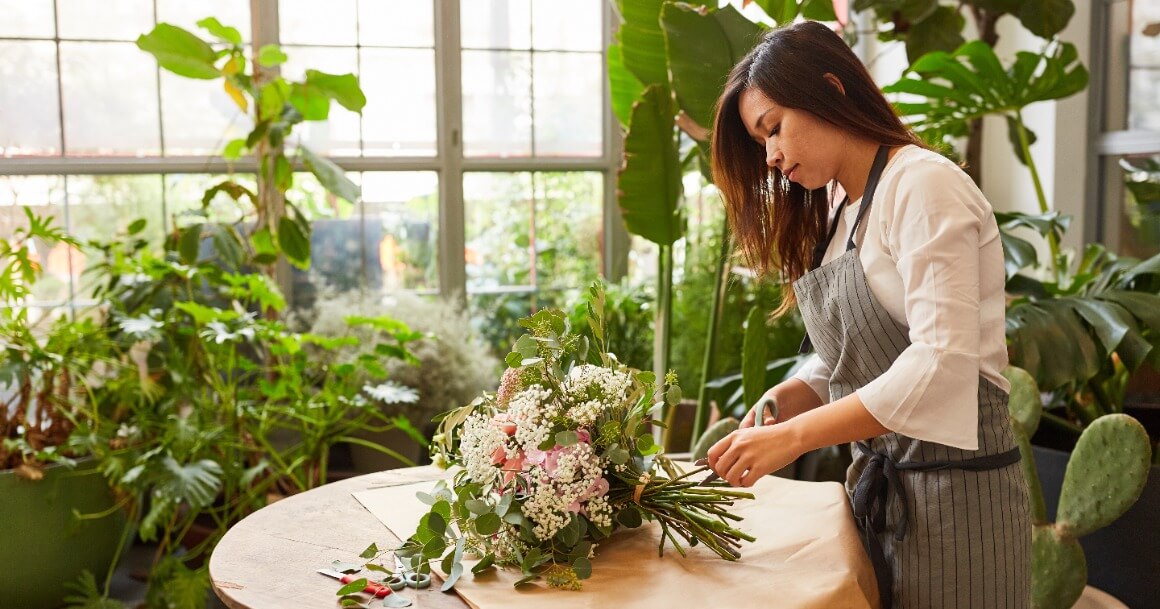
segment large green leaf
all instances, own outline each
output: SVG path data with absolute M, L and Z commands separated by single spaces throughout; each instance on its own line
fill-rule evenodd
M 171 457 L 167 457 L 163 460 L 164 471 L 163 477 L 157 487 L 158 493 L 177 502 L 188 502 L 195 510 L 207 506 L 213 501 L 222 487 L 222 468 L 217 462 L 206 459 L 183 465 Z
M 1072 382 L 1089 380 L 1100 370 L 1103 355 L 1067 297 L 1013 305 L 1006 314 L 1007 335 L 1011 350 L 1011 364 L 1025 369 L 1033 375 L 1042 389 L 1052 390 Z
M 1038 261 L 1035 246 L 1028 241 L 1010 234 L 1006 231 L 1000 231 L 1001 242 L 1003 246 L 1006 280 L 1010 281 L 1022 269 L 1035 265 Z
M 299 146 L 299 150 L 303 160 L 307 167 L 317 178 L 322 185 L 330 192 L 352 203 L 357 203 L 361 195 L 361 188 L 350 180 L 340 167 L 325 157 L 321 157 L 305 146 Z
M 301 224 L 287 217 L 281 217 L 278 224 L 277 236 L 280 248 L 290 262 L 302 269 L 309 269 L 310 257 L 310 238 L 308 233 Z
M 611 101 L 614 113 L 621 125 L 622 129 L 627 130 L 631 120 L 632 105 L 640 96 L 644 88 L 638 79 L 625 67 L 622 50 L 619 43 L 613 43 L 608 47 L 607 62 Z
M 1034 34 L 1043 38 L 1050 38 L 1063 30 L 1074 14 L 1075 8 L 1071 0 L 1023 0 L 1016 15 L 1025 28 Z
M 837 21 L 838 18 L 834 10 L 833 0 L 802 0 L 800 9 L 803 17 L 808 20 L 825 21 Z
M 658 85 L 650 85 L 633 108 L 630 129 L 625 138 L 625 163 L 618 176 L 618 201 L 627 230 L 659 245 L 670 245 L 683 235 L 683 226 L 677 207 L 681 192 L 681 175 L 677 144 L 674 135 L 672 105 L 666 89 Z
M 798 5 L 796 0 L 753 0 L 757 5 L 761 7 L 764 12 L 779 25 L 790 23 L 795 19 L 798 13 Z
M 660 25 L 660 13 L 665 0 L 618 0 L 618 5 L 623 21 L 618 30 L 617 37 L 620 44 L 625 67 L 645 86 L 656 84 L 667 90 L 670 86 L 663 32 Z
M 935 6 L 933 11 L 923 18 L 912 25 L 906 36 L 905 44 L 908 58 L 912 63 L 927 53 L 935 51 L 951 52 L 965 42 L 961 32 L 966 21 L 959 12 L 950 6 Z
M 765 369 L 767 357 L 766 332 L 765 318 L 762 306 L 754 306 L 748 313 L 743 341 L 742 366 L 742 383 L 745 403 L 748 408 L 756 404 L 763 394 L 766 388 L 765 381 Z
M 136 43 L 140 49 L 153 55 L 162 67 L 179 75 L 199 79 L 213 79 L 221 76 L 221 72 L 215 67 L 216 53 L 208 43 L 185 29 L 166 23 L 160 23 L 148 34 L 139 36 Z
M 723 87 L 733 62 L 729 42 L 714 17 L 677 4 L 667 3 L 662 12 L 661 21 L 666 37 L 672 76 L 672 83 L 679 106 L 686 114 L 702 127 L 711 127 L 713 118 L 715 102 Z
M 970 121 L 988 115 L 1016 116 L 1025 107 L 1038 101 L 1064 98 L 1086 88 L 1088 77 L 1086 69 L 1079 62 L 1074 45 L 1054 41 L 1047 43 L 1041 53 L 1019 53 L 1009 69 L 1004 70 L 993 49 L 983 41 L 975 40 L 963 45 L 953 53 L 938 51 L 924 55 L 913 64 L 901 80 L 884 88 L 885 92 L 916 95 L 927 99 L 919 102 L 909 100 L 894 105 L 911 126 L 928 142 L 939 144 L 950 138 L 965 135 Z
M 358 79 L 355 75 L 349 73 L 345 74 L 330 74 L 314 70 L 306 70 L 306 84 L 315 88 L 347 109 L 354 112 L 361 112 L 366 103 L 366 98 L 360 87 Z

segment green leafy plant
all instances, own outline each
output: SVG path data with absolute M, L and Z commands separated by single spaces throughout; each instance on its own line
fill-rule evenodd
M 73 457 L 85 455 L 81 447 L 71 443 L 78 409 L 89 400 L 92 386 L 102 384 L 105 374 L 113 374 L 118 363 L 111 357 L 109 346 L 98 329 L 99 322 L 86 312 L 76 315 L 48 315 L 38 318 L 24 304 L 43 271 L 36 253 L 58 245 L 77 248 L 82 244 L 54 225 L 51 219 L 35 215 L 28 207 L 23 209 L 28 226 L 17 227 L 10 239 L 0 240 L 0 315 L 0 415 L 0 469 L 12 469 L 26 479 L 41 479 L 45 464 L 59 462 L 74 464 Z
M 211 42 L 173 24 L 161 23 L 137 40 L 138 47 L 154 56 L 162 68 L 184 77 L 206 80 L 222 80 L 222 86 L 242 112 L 249 113 L 254 126 L 246 138 L 228 141 L 222 153 L 227 160 L 237 160 L 247 153 L 253 153 L 258 163 L 257 191 L 231 178 L 208 189 L 202 202 L 205 207 L 219 191 L 241 203 L 249 202 L 247 236 L 243 237 L 230 225 L 221 225 L 215 230 L 227 232 L 237 247 L 227 247 L 224 251 L 249 250 L 253 261 L 273 273 L 273 265 L 282 254 L 295 265 L 305 269 L 310 263 L 310 224 L 306 213 L 284 198 L 293 181 L 294 161 L 306 166 L 327 190 L 353 204 L 360 198 L 360 190 L 337 165 L 290 138 L 295 127 L 305 121 L 325 121 L 329 116 L 332 101 L 353 112 L 360 112 L 367 102 L 354 74 L 331 74 L 308 69 L 302 81 L 289 81 L 279 75 L 278 68 L 288 57 L 277 45 L 264 45 L 253 58 L 248 57 L 239 31 L 211 17 L 197 23 L 215 39 Z M 187 262 L 196 257 L 201 231 L 186 232 L 180 251 Z M 287 143 L 296 149 L 293 157 L 286 155 Z

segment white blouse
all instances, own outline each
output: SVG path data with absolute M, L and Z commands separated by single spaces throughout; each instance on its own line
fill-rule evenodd
M 870 210 L 859 229 L 859 255 L 872 293 L 895 320 L 907 327 L 911 343 L 884 374 L 856 391 L 870 413 L 885 427 L 906 436 L 969 450 L 978 450 L 978 387 L 980 374 L 1006 392 L 1011 388 L 1001 373 L 1008 363 L 1005 339 L 1004 257 L 998 229 L 990 204 L 963 170 L 937 153 L 909 145 L 896 153 L 883 170 Z M 794 376 L 808 383 L 824 402 L 828 402 L 830 370 L 815 353 Z M 860 206 L 860 200 L 849 203 L 838 218 L 839 226 L 824 259 L 824 263 L 841 255 Z

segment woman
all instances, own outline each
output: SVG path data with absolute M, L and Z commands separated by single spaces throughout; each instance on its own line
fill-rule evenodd
M 1004 267 L 998 229 L 990 205 L 962 169 L 927 148 L 901 123 L 861 63 L 838 36 L 820 23 L 806 22 L 773 31 L 733 69 L 719 103 L 713 139 L 714 176 L 739 245 L 751 265 L 762 273 L 778 272 L 788 285 L 778 314 L 798 305 L 815 352 L 795 376 L 767 391 L 777 410 L 755 426 L 752 411 L 738 430 L 711 447 L 707 458 L 714 471 L 735 486 L 748 486 L 812 449 L 853 441 L 846 486 L 866 549 L 874 564 L 883 607 L 1027 607 L 1030 603 L 1030 517 L 1025 483 L 1007 413 L 1008 382 L 999 373 L 1007 364 L 1004 331 Z M 835 207 L 826 187 L 846 193 Z

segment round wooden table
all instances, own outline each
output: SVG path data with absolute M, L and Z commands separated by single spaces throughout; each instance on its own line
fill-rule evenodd
M 329 484 L 278 501 L 252 514 L 230 529 L 218 544 L 210 559 L 209 574 L 214 591 L 229 608 L 240 609 L 328 608 L 338 606 L 336 592 L 342 585 L 338 580 L 316 573 L 319 568 L 328 568 L 334 560 L 362 564 L 358 556 L 373 541 L 381 548 L 399 543 L 399 539 L 353 497 L 352 493 L 379 487 L 438 479 L 444 472 L 431 466 L 377 472 Z M 436 575 L 430 588 L 422 590 L 406 589 L 401 593 L 414 601 L 413 607 L 464 609 L 469 607 L 456 593 L 439 593 L 441 582 Z

